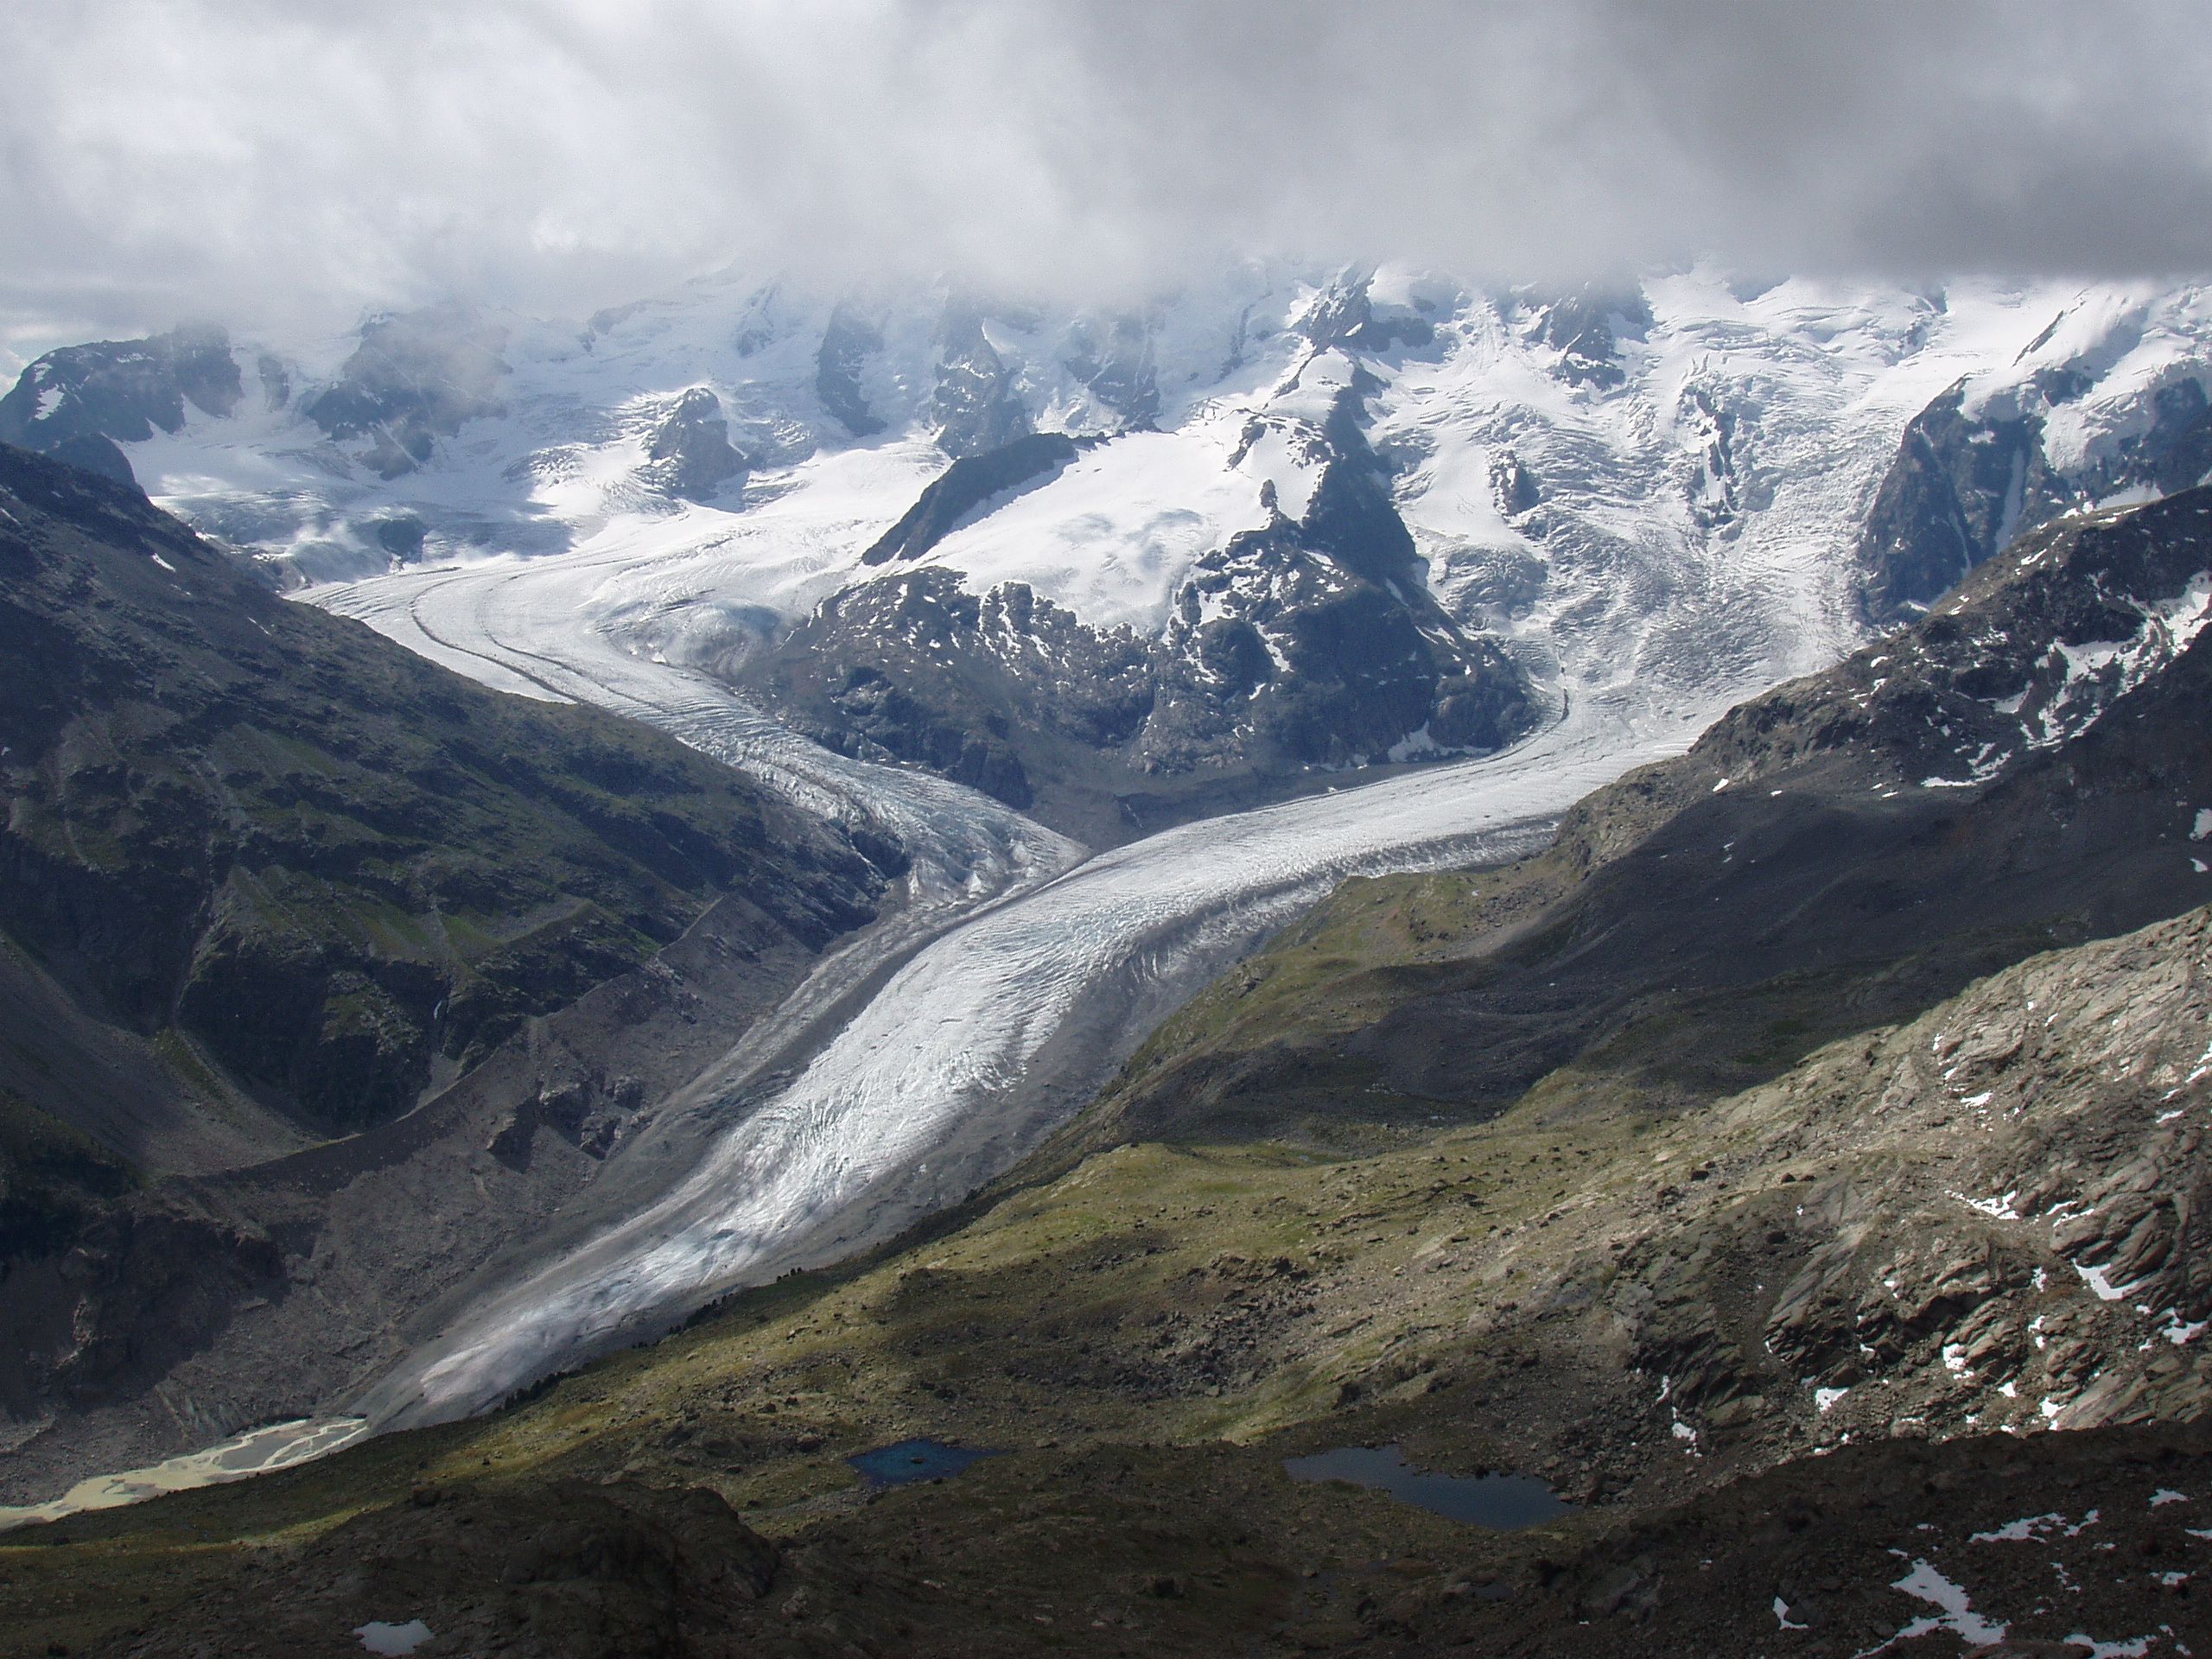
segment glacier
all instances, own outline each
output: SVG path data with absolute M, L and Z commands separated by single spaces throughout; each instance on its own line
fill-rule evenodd
M 2212 302 L 2196 289 L 1959 282 L 1929 292 L 1796 280 L 1755 285 L 1702 266 L 1574 296 L 1485 289 L 1404 266 L 1320 271 L 1256 261 L 1114 315 L 982 301 L 946 290 L 842 298 L 725 274 L 575 327 L 512 316 L 474 319 L 502 340 L 496 410 L 470 414 L 416 465 L 388 475 L 305 418 L 292 391 L 340 375 L 350 339 L 279 347 L 235 409 L 124 447 L 149 494 L 322 604 L 499 690 L 596 703 L 656 725 L 834 819 L 891 836 L 914 861 L 899 904 L 693 1089 L 689 1101 L 715 1128 L 696 1165 L 571 1249 L 480 1285 L 439 1336 L 352 1405 L 384 1424 L 475 1411 L 550 1370 L 662 1327 L 726 1288 L 850 1254 L 1003 1171 L 1071 1112 L 1175 1002 L 1346 875 L 1503 859 L 1536 844 L 1571 803 L 1635 765 L 1678 751 L 1731 702 L 1834 660 L 1859 641 L 1855 538 L 1909 422 L 1955 385 L 1975 409 L 2002 407 L 2058 365 L 2081 375 L 2046 442 L 2078 462 L 2124 446 L 2162 391 L 2212 377 Z M 859 557 L 960 449 L 1010 423 L 1102 439 L 1042 481 L 982 502 L 924 556 L 978 594 L 1021 582 L 1092 626 L 1157 632 L 1194 560 L 1313 493 L 1319 423 L 1349 386 L 1445 613 L 1507 645 L 1544 700 L 1541 728 L 1510 750 L 1363 782 L 1354 768 L 1281 804 L 1185 825 L 1097 853 L 988 798 L 923 771 L 844 757 L 805 740 L 731 686 L 730 667 L 872 570 Z M 697 386 L 712 389 L 746 462 L 741 477 L 697 501 L 658 488 L 647 451 L 672 406 Z M 396 556 L 378 529 L 404 518 L 416 550 Z M 1432 754 L 1422 729 L 1402 734 L 1394 759 Z M 820 1022 L 881 983 L 824 1041 Z

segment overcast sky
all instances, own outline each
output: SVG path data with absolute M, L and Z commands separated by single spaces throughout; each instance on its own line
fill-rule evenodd
M 1751 273 L 2212 273 L 2212 29 L 2198 1 L 1725 4 L 1697 0 L 1551 0 L 1528 4 L 1203 0 L 966 3 L 943 0 L 20 0 L 1 6 L 0 359 L 201 316 L 248 330 L 347 327 L 364 307 L 474 296 L 550 315 L 576 315 L 728 263 L 821 280 L 957 271 L 1000 289 L 1122 298 L 1225 252 L 1414 258 L 1479 278 L 1551 278 L 1713 255 Z

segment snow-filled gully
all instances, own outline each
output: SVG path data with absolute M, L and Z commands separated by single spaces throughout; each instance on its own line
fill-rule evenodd
M 724 1129 L 677 1184 L 568 1254 L 489 1289 L 355 1406 L 381 1425 L 435 1421 L 483 1408 L 536 1376 L 666 1325 L 721 1291 L 874 1244 L 1006 1167 L 1079 1104 L 1147 1029 L 1211 975 L 1350 874 L 1432 868 L 1510 855 L 1535 843 L 1561 810 L 1630 766 L 1683 747 L 1715 708 L 1655 717 L 1640 697 L 1577 696 L 1572 716 L 1509 753 L 1179 828 L 1095 857 L 996 802 L 927 774 L 848 760 L 808 743 L 702 675 L 632 655 L 607 632 L 575 624 L 603 574 L 594 561 L 561 561 L 559 571 L 503 564 L 412 573 L 317 596 L 424 652 L 495 685 L 591 702 L 646 720 L 832 817 L 874 820 L 914 855 L 913 900 L 881 934 L 832 959 L 774 1023 L 794 1031 L 871 972 L 906 958 L 791 1080 Z M 725 1112 L 775 1051 L 755 1033 L 753 1065 L 716 1068 Z

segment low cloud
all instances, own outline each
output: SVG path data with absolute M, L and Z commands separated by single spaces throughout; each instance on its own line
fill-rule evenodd
M 0 55 L 14 67 L 0 124 L 0 351 L 206 316 L 247 327 L 343 329 L 365 308 L 459 296 L 574 314 L 728 264 L 828 283 L 953 271 L 1000 289 L 1124 298 L 1224 255 L 1268 250 L 1321 259 L 1405 257 L 1483 278 L 1558 278 L 1713 255 L 1752 272 L 2164 275 L 2212 270 L 2212 54 L 2200 10 L 2185 3 L 1719 4 L 1662 0 L 1343 5 L 1270 0 L 977 4 L 944 0 L 47 0 L 0 13 Z

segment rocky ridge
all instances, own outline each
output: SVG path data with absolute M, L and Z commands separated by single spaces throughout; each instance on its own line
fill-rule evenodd
M 1937 396 L 1910 423 L 1869 511 L 1859 541 L 1865 605 L 1878 623 L 1918 612 L 2016 537 L 2063 514 L 2101 503 L 2152 499 L 2203 483 L 2212 473 L 2212 406 L 2202 367 L 2174 339 L 2179 306 L 2135 296 L 2128 303 L 2088 294 L 2065 305 L 2003 370 L 1963 378 Z M 2135 385 L 2125 414 L 2082 408 L 2085 395 L 2123 375 Z
M 1285 514 L 1271 483 L 1259 493 L 1265 523 L 1200 556 L 1172 596 L 1166 626 L 1148 641 L 1133 627 L 1096 628 L 1020 582 L 1000 583 L 976 598 L 957 573 L 941 567 L 867 582 L 836 594 L 738 674 L 810 732 L 842 752 L 925 764 L 1099 840 L 1262 792 L 1262 781 L 1497 750 L 1534 728 L 1540 702 L 1526 673 L 1496 641 L 1458 625 L 1427 590 L 1427 574 L 1364 431 L 1372 376 L 1338 348 L 1339 340 L 1374 340 L 1374 327 L 1330 314 L 1310 324 L 1317 354 L 1298 371 L 1305 397 L 1247 426 L 1231 466 L 1267 441 L 1292 446 L 1314 471 L 1306 506 L 1296 520 Z M 1096 442 L 1039 433 L 957 461 L 862 557 L 869 564 L 922 559 L 962 522 L 1008 493 L 1033 488 Z

